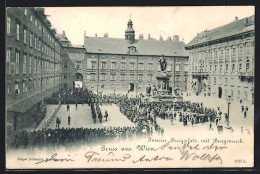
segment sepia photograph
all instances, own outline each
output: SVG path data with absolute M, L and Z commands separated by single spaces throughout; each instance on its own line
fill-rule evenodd
M 255 74 L 255 6 L 192 6 L 114 7 L 6 7 L 5 34 L 5 129 L 6 169 L 77 169 L 110 168 L 205 168 L 254 167 L 254 96 Z

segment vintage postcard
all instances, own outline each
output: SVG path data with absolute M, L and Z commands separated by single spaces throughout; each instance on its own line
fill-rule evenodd
M 255 28 L 255 6 L 203 6 L 171 7 L 6 7 L 6 80 L 5 84 L 6 96 L 6 169 L 73 169 L 102 168 L 209 168 L 254 167 L 254 108 Z

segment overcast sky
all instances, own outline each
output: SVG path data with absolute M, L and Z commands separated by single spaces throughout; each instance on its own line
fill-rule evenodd
M 64 30 L 68 38 L 72 43 L 74 45 L 83 45 L 84 35 L 84 29 L 86 32 L 86 36 L 94 37 L 96 32 L 99 37 L 103 37 L 106 32 L 109 37 L 118 38 L 124 38 L 124 33 L 127 27 L 127 23 L 130 17 L 133 22 L 133 27 L 135 31 L 137 40 L 140 34 L 143 34 L 145 40 L 149 33 L 152 38 L 159 39 L 161 34 L 164 40 L 169 36 L 179 35 L 181 41 L 183 38 L 186 45 L 197 33 L 207 29 L 209 30 L 234 21 L 236 15 L 239 19 L 253 15 L 254 15 L 255 10 L 253 6 L 219 6 L 217 7 L 45 7 L 45 14 L 50 15 L 48 18 L 59 34 Z

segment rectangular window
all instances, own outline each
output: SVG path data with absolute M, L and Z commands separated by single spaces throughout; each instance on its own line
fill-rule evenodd
M 232 72 L 235 72 L 235 64 L 232 64 Z
M 222 65 L 220 65 L 220 72 L 222 72 Z
M 186 76 L 184 76 L 184 82 L 187 82 L 188 77 Z
M 38 59 L 38 75 L 40 73 L 41 67 L 41 61 L 42 60 Z
M 93 80 L 95 80 L 95 73 L 91 73 L 90 75 L 90 79 Z
M 216 77 L 214 77 L 214 84 L 216 84 Z
M 228 48 L 226 51 L 226 57 L 229 58 L 230 54 L 230 50 Z
M 242 72 L 242 64 L 239 64 L 239 72 Z
M 24 44 L 27 44 L 27 31 L 28 30 L 24 29 Z
M 138 81 L 142 81 L 143 79 L 143 74 L 138 74 Z
M 15 84 L 15 95 L 19 95 L 20 93 L 19 85 L 17 81 Z
M 148 80 L 151 81 L 152 81 L 153 77 L 153 75 L 151 74 L 148 75 Z
M 11 32 L 11 18 L 9 17 L 7 17 L 7 34 L 9 35 Z
M 29 59 L 29 74 L 32 74 L 32 56 L 30 54 Z
M 76 69 L 81 69 L 81 61 L 77 61 L 76 64 Z
M 232 57 L 236 57 L 236 48 L 233 48 L 232 55 Z
M 126 70 L 126 62 L 121 62 L 121 70 Z
M 217 65 L 215 65 L 215 73 L 217 70 Z
M 26 68 L 27 64 L 27 56 L 24 52 L 23 61 L 23 74 L 26 74 L 26 70 L 27 66 Z
M 143 63 L 139 63 L 139 70 L 144 70 L 144 64 Z
M 116 69 L 116 62 L 112 62 L 111 65 L 111 69 L 114 70 Z
M 178 71 L 176 72 L 180 71 L 180 65 L 176 65 L 176 70 L 174 71 Z
M 32 33 L 30 33 L 29 38 L 29 46 L 32 47 L 33 42 L 32 39 L 33 41 L 32 34 Z
M 11 52 L 10 48 L 9 50 L 8 48 L 6 51 L 6 73 L 9 74 L 11 73 L 10 68 Z
M 246 72 L 249 72 L 250 64 L 248 63 L 246 63 Z
M 96 61 L 91 61 L 91 66 L 92 70 L 96 69 Z
M 180 77 L 178 76 L 176 76 L 175 79 L 176 82 L 179 82 L 180 81 Z
M 101 62 L 101 69 L 104 70 L 106 69 L 106 62 Z
M 105 73 L 101 73 L 101 80 L 106 80 L 106 74 Z
M 153 63 L 148 63 L 148 69 L 149 71 L 153 69 Z
M 126 79 L 126 75 L 122 74 L 121 77 L 121 81 L 125 81 Z
M 67 79 L 67 73 L 64 73 L 64 79 Z
M 32 23 L 33 19 L 32 14 L 30 17 L 30 20 Z
M 226 77 L 225 79 L 225 85 L 229 84 L 228 83 L 228 79 Z
M 37 36 L 35 34 L 34 41 L 34 46 L 37 51 Z
M 34 67 L 33 65 L 34 69 L 33 71 L 35 75 L 37 72 L 37 57 L 35 57 L 34 60 Z
M 230 65 L 226 64 L 226 72 L 228 72 L 229 66 Z
M 20 69 L 19 70 L 20 66 L 20 52 L 17 51 L 16 54 L 16 59 L 15 70 L 15 74 L 17 74 L 17 76 L 20 72 L 19 73 Z
M 27 92 L 27 86 L 26 82 L 23 82 L 23 93 L 26 92 Z
M 134 74 L 130 74 L 130 81 L 134 81 Z
M 67 68 L 67 63 L 68 62 L 64 61 L 64 68 Z
M 135 70 L 135 63 L 130 63 L 130 65 L 129 69 L 131 70 Z
M 17 23 L 16 26 L 16 38 L 19 42 L 20 38 L 20 24 Z
M 111 80 L 114 80 L 112 81 L 116 80 L 116 75 L 115 74 L 111 74 Z

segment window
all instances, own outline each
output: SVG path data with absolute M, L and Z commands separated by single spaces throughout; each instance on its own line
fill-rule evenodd
M 238 90 L 237 93 L 237 98 L 240 98 L 240 90 Z
M 67 79 L 67 73 L 64 73 L 64 79 Z
M 235 64 L 232 64 L 232 72 L 235 72 Z
M 126 62 L 121 62 L 121 70 L 126 70 Z
M 230 54 L 230 50 L 228 48 L 226 51 L 226 57 L 229 58 Z
M 153 80 L 153 75 L 152 74 L 148 74 L 148 80 L 151 81 Z
M 246 53 L 249 54 L 250 52 L 250 43 L 246 43 Z
M 24 44 L 27 44 L 27 31 L 24 27 Z
M 91 66 L 92 70 L 96 69 L 96 61 L 91 61 Z
M 30 33 L 29 38 L 29 46 L 32 47 L 32 45 L 33 41 L 31 40 L 33 40 L 32 36 L 33 38 L 32 33 Z
M 249 65 L 249 60 L 247 60 L 246 65 L 246 72 L 249 72 L 250 64 Z
M 90 79 L 93 80 L 95 80 L 95 73 L 91 73 L 90 75 Z
M 116 62 L 112 62 L 111 65 L 111 69 L 114 70 L 116 69 Z
M 37 72 L 36 68 L 37 70 L 37 57 L 35 57 L 34 60 L 34 67 L 33 65 L 34 70 L 33 71 L 35 75 Z
M 210 72 L 212 69 L 212 65 L 210 65 Z
M 233 48 L 232 55 L 232 57 L 235 57 L 236 55 L 236 48 Z
M 241 45 L 239 48 L 239 53 L 242 54 L 243 52 L 243 47 Z
M 215 57 L 213 58 L 218 59 L 218 52 L 219 51 L 215 50 Z
M 116 80 L 116 75 L 115 74 L 111 74 L 111 79 L 112 81 Z
M 125 81 L 126 79 L 126 75 L 122 74 L 121 77 L 121 81 Z
M 180 71 L 180 65 L 176 65 L 176 71 Z
M 16 26 L 16 38 L 19 42 L 20 38 L 20 24 L 17 23 Z
M 229 84 L 228 83 L 228 79 L 226 77 L 225 79 L 225 85 Z
M 26 69 L 27 61 L 26 63 L 27 59 L 27 56 L 24 52 L 23 59 L 23 74 L 26 74 Z
M 20 66 L 20 53 L 18 50 L 16 53 L 16 62 L 15 69 L 15 73 L 18 75 L 20 72 L 19 73 L 20 69 L 19 70 Z
M 125 60 L 125 57 L 122 57 L 122 60 Z
M 42 60 L 38 59 L 38 73 L 40 73 L 41 67 L 41 61 Z
M 81 61 L 77 61 L 76 64 L 76 69 L 81 69 Z
M 67 68 L 67 61 L 64 61 L 64 68 Z
M 37 51 L 37 36 L 35 34 L 34 41 L 34 46 Z
M 138 74 L 138 81 L 142 81 L 143 79 L 143 74 Z
M 25 7 L 24 12 L 25 16 L 27 16 L 27 9 Z
M 30 17 L 30 20 L 32 23 L 33 19 L 32 14 Z
M 178 82 L 180 81 L 180 76 L 177 75 L 175 78 L 175 81 Z
M 135 68 L 135 63 L 130 63 L 130 68 L 129 66 L 130 70 L 134 70 Z
M 134 81 L 134 74 L 130 74 L 130 81 Z
M 29 59 L 29 74 L 32 74 L 32 56 L 30 54 Z
M 216 84 L 216 77 L 214 77 L 214 84 Z
M 222 65 L 220 65 L 220 72 L 222 72 Z
M 10 34 L 11 32 L 11 21 L 10 17 L 7 17 L 7 34 Z
M 188 72 L 188 64 L 187 64 L 185 65 L 184 66 L 184 71 Z M 206 64 L 206 66 L 207 66 L 207 65 Z M 207 68 L 206 67 L 206 69 L 207 69 Z
M 27 85 L 25 81 L 24 81 L 22 85 L 23 85 L 23 93 L 26 92 L 27 92 Z
M 139 70 L 144 70 L 144 64 L 143 63 L 139 63 Z
M 20 94 L 19 83 L 17 81 L 15 84 L 15 95 L 19 95 Z
M 8 49 L 6 51 L 6 73 L 9 74 L 11 73 L 10 68 L 10 63 L 11 55 L 11 51 L 12 50 Z
M 184 82 L 187 82 L 188 77 L 186 76 L 184 76 Z
M 106 62 L 101 62 L 101 68 L 102 70 L 106 69 Z
M 36 19 L 35 21 L 35 25 L 37 28 L 37 24 L 38 24 Z
M 215 73 L 217 70 L 217 65 L 215 65 Z
M 242 64 L 239 64 L 239 72 L 243 71 L 242 70 Z
M 101 80 L 106 80 L 106 74 L 105 73 L 101 73 Z
M 223 50 L 221 50 L 221 53 L 220 57 L 223 58 Z
M 153 63 L 148 63 L 148 69 L 149 71 L 153 69 Z
M 229 65 L 227 63 L 226 65 L 226 72 L 228 72 L 228 69 Z

